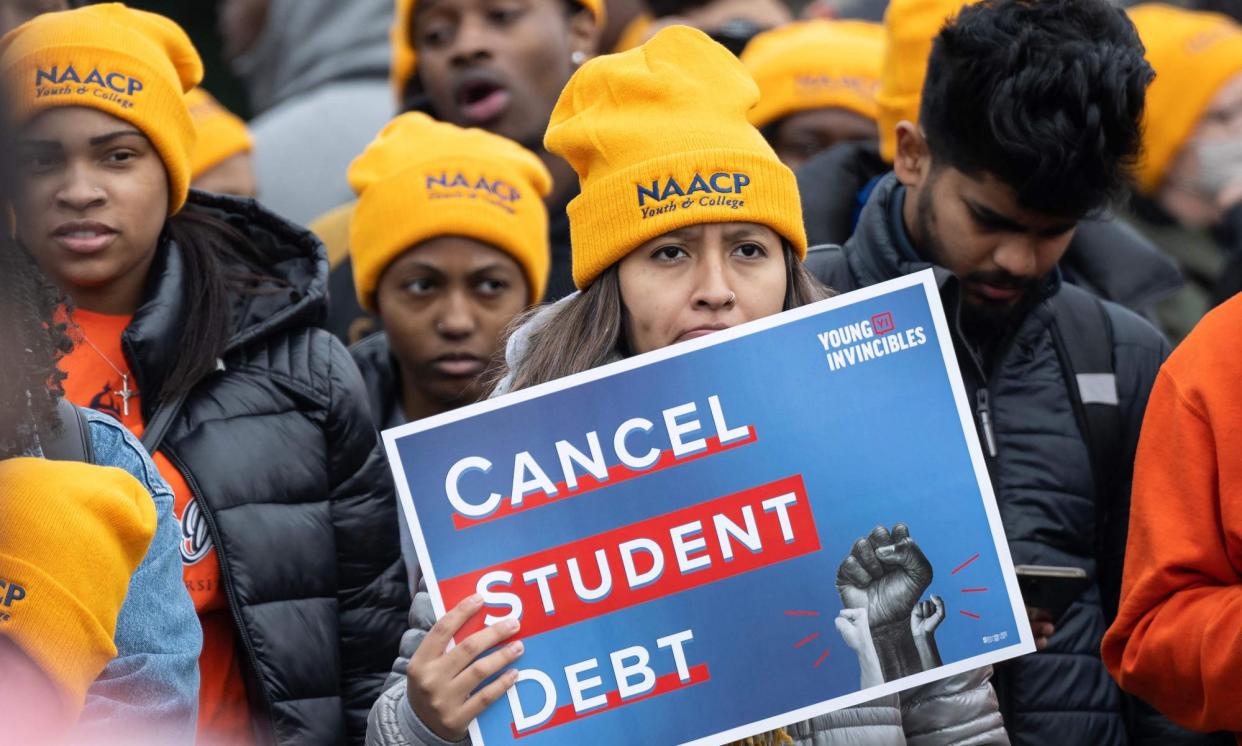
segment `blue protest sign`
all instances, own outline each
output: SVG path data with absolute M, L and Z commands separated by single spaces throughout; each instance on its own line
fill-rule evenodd
M 384 432 L 410 531 L 437 615 L 477 592 L 487 605 L 457 638 L 502 620 L 519 618 L 525 647 L 518 684 L 470 727 L 475 744 L 724 743 L 1035 650 L 933 276 L 930 270 Z

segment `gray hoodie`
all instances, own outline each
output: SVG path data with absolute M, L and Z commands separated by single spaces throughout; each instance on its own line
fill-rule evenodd
M 347 167 L 395 113 L 395 102 L 388 78 L 390 59 L 389 32 L 393 15 L 393 0 L 271 0 L 264 28 L 252 48 L 232 62 L 233 70 L 244 79 L 256 117 L 249 123 L 254 139 L 254 161 L 260 201 L 287 219 L 302 224 L 355 197 L 346 179 Z

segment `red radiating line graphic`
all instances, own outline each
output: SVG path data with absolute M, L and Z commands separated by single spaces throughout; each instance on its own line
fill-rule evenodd
M 662 451 L 656 463 L 644 470 L 633 470 L 623 464 L 616 464 L 608 468 L 608 479 L 602 481 L 589 474 L 579 477 L 577 489 L 569 492 L 565 481 L 555 484 L 556 494 L 551 496 L 541 492 L 525 495 L 520 505 L 515 508 L 508 496 L 494 512 L 481 518 L 471 518 L 455 512 L 451 518 L 456 530 L 461 530 L 600 489 L 637 477 L 674 467 L 756 442 L 758 437 L 755 428 L 748 426 L 749 434 L 744 438 L 721 445 L 718 435 L 706 438 L 707 446 L 704 450 L 678 459 L 671 450 Z
M 977 620 L 981 618 L 979 615 L 974 613 L 963 610 L 959 610 L 959 613 L 966 616 Z
M 829 656 L 830 651 L 826 649 L 814 663 L 814 667 L 819 667 L 822 662 Z
M 795 648 L 799 648 L 816 639 L 820 636 L 820 632 L 815 632 L 799 641 L 792 646 Z
M 984 587 L 978 588 L 965 588 L 961 589 L 961 592 L 966 593 L 976 593 L 987 592 L 988 589 Z
M 980 554 L 976 553 L 976 554 L 963 563 L 951 572 L 951 575 L 957 574 L 960 571 L 975 561 L 979 559 Z
M 611 691 L 607 693 L 607 705 L 582 713 L 577 713 L 572 704 L 558 708 L 549 720 L 540 726 L 522 732 L 518 731 L 515 724 L 511 723 L 511 732 L 515 738 L 521 738 L 545 731 L 569 723 L 651 698 L 699 684 L 710 680 L 710 674 L 706 663 L 689 668 L 689 680 L 682 682 L 675 671 L 657 678 L 654 688 L 646 694 L 621 701 L 619 691 Z
M 785 615 L 796 616 L 819 616 L 821 612 L 815 611 L 804 611 L 788 610 L 783 612 Z

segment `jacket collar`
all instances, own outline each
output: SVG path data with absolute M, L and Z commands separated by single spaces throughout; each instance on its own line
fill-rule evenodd
M 248 240 L 255 251 L 253 261 L 235 262 L 223 269 L 229 277 L 245 284 L 245 290 L 230 290 L 232 329 L 225 353 L 294 328 L 320 325 L 325 315 L 328 265 L 323 245 L 309 232 L 288 222 L 259 206 L 257 202 L 192 191 L 188 208 L 202 211 L 230 224 Z M 123 335 L 122 346 L 141 388 L 158 391 L 182 346 L 193 342 L 182 337 L 189 309 L 185 295 L 187 268 L 182 248 L 165 231 L 148 275 L 143 302 Z

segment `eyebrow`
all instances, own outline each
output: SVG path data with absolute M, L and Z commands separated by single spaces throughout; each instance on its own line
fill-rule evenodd
M 146 137 L 141 132 L 135 129 L 123 129 L 90 138 L 88 142 L 90 146 L 97 146 L 125 136 L 133 136 Z M 18 139 L 19 146 L 45 149 L 62 148 L 63 142 L 56 140 L 26 139 Z
M 964 199 L 976 220 L 992 228 L 1013 232 L 1022 233 L 1032 232 L 1029 227 L 1011 218 L 996 212 L 969 199 Z
M 94 137 L 89 139 L 89 145 L 94 146 L 101 145 L 121 137 L 135 135 L 141 137 L 145 137 L 141 132 L 135 129 L 124 129 L 115 131 Z
M 725 231 L 724 238 L 727 241 L 733 241 L 745 238 L 759 238 L 765 235 L 762 229 L 754 226 L 742 225 L 737 225 Z

